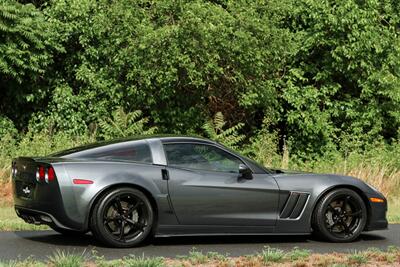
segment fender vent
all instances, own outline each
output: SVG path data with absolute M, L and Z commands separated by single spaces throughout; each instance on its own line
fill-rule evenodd
M 308 199 L 309 195 L 308 193 L 296 192 L 291 192 L 280 214 L 280 218 L 294 219 L 298 218 L 301 214 L 303 210 Z

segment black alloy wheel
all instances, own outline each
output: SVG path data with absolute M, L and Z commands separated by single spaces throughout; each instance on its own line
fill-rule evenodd
M 130 247 L 138 245 L 148 237 L 152 229 L 154 218 L 153 209 L 149 200 L 141 191 L 131 188 L 120 188 L 112 191 L 102 197 L 94 207 L 91 223 L 91 227 L 94 235 L 103 242 L 111 246 L 124 247 Z
M 367 212 L 365 204 L 361 197 L 355 192 L 349 189 L 337 189 L 329 193 L 320 200 L 314 212 L 313 223 L 313 229 L 318 236 L 333 242 L 350 242 L 356 239 L 361 233 L 364 230 L 367 219 Z

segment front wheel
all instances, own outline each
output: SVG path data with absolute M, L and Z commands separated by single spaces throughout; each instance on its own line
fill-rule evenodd
M 115 247 L 131 247 L 139 245 L 142 242 L 150 235 L 154 221 L 154 214 L 152 206 L 147 197 L 139 190 L 132 188 L 119 188 L 111 191 L 101 197 L 94 207 L 91 219 L 91 229 L 95 237 L 105 244 Z
M 317 236 L 332 242 L 350 242 L 356 239 L 362 233 L 367 221 L 367 210 L 364 202 L 360 196 L 355 192 L 353 190 L 340 188 L 342 189 L 337 189 L 330 192 L 321 199 L 314 210 L 313 219 L 313 229 Z

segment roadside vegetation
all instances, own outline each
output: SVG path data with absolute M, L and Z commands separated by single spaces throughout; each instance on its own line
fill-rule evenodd
M 400 144 L 396 143 L 390 146 L 380 143 L 370 147 L 368 151 L 351 151 L 344 156 L 338 151 L 327 154 L 322 157 L 305 160 L 299 159 L 297 155 L 291 153 L 290 146 L 284 146 L 283 151 L 279 152 L 276 134 L 266 132 L 261 132 L 247 142 L 244 141 L 245 137 L 240 131 L 242 124 L 235 125 L 228 127 L 222 113 L 217 113 L 213 119 L 206 122 L 202 127 L 204 131 L 197 135 L 211 138 L 240 151 L 268 167 L 290 169 L 323 173 L 332 173 L 349 175 L 361 178 L 385 194 L 389 202 L 388 220 L 392 223 L 400 223 L 400 170 L 399 166 Z M 17 217 L 12 206 L 12 199 L 10 177 L 11 159 L 18 156 L 25 155 L 35 156 L 46 155 L 56 151 L 97 141 L 125 137 L 131 135 L 144 135 L 156 133 L 157 129 L 147 125 L 148 119 L 136 112 L 132 114 L 119 111 L 99 125 L 104 128 L 98 129 L 103 134 L 101 139 L 97 133 L 74 136 L 61 132 L 54 133 L 30 131 L 18 138 L 12 138 L 7 133 L 0 143 L 0 230 L 18 230 L 49 229 L 45 226 L 37 226 L 27 224 Z M 128 129 L 128 134 L 122 129 Z
M 158 257 L 154 258 L 142 256 L 130 256 L 115 260 L 107 260 L 102 257 L 98 257 L 95 252 L 91 254 L 87 253 L 79 254 L 75 254 L 59 251 L 52 255 L 45 261 L 37 261 L 31 258 L 6 262 L 0 262 L 0 266 L 20 267 L 31 266 L 78 267 L 82 266 L 93 267 L 97 266 L 102 267 L 117 267 L 121 266 L 138 267 L 172 267 L 183 266 L 187 267 L 194 266 L 218 266 L 222 267 L 231 266 L 250 266 L 254 267 L 271 266 L 300 266 L 304 267 L 313 266 L 347 267 L 354 266 L 400 266 L 400 248 L 390 247 L 384 251 L 376 249 L 370 249 L 363 251 L 356 251 L 348 253 L 342 253 L 320 254 L 296 248 L 289 251 L 284 251 L 266 246 L 260 253 L 238 257 L 232 257 L 214 252 L 203 253 L 194 249 L 187 255 L 178 257 L 174 259 Z
M 350 0 L 289 0 L 233 1 L 219 0 L 159 1 L 135 0 L 1 0 L 0 5 L 0 192 L 1 212 L 8 221 L 0 219 L 0 229 L 21 229 L 19 223 L 11 214 L 10 166 L 12 157 L 45 155 L 64 149 L 92 142 L 136 135 L 161 134 L 185 134 L 209 137 L 241 152 L 269 167 L 351 175 L 361 178 L 379 189 L 389 200 L 389 218 L 393 223 L 400 220 L 400 0 Z

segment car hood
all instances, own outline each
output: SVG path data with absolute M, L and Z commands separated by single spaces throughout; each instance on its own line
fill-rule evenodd
M 270 168 L 267 170 L 273 174 L 285 174 L 289 175 L 298 174 L 310 174 L 310 172 L 294 170 L 280 169 L 274 169 Z
M 284 189 L 292 188 L 295 184 L 297 188 L 292 189 L 306 190 L 307 188 L 310 190 L 316 186 L 324 186 L 328 188 L 330 187 L 337 186 L 345 185 L 349 186 L 356 187 L 366 193 L 370 194 L 374 194 L 378 193 L 380 195 L 382 194 L 366 183 L 360 179 L 355 177 L 343 175 L 331 174 L 325 174 L 315 173 L 296 171 L 285 170 L 279 169 L 270 169 L 272 175 L 275 179 L 280 187 Z

